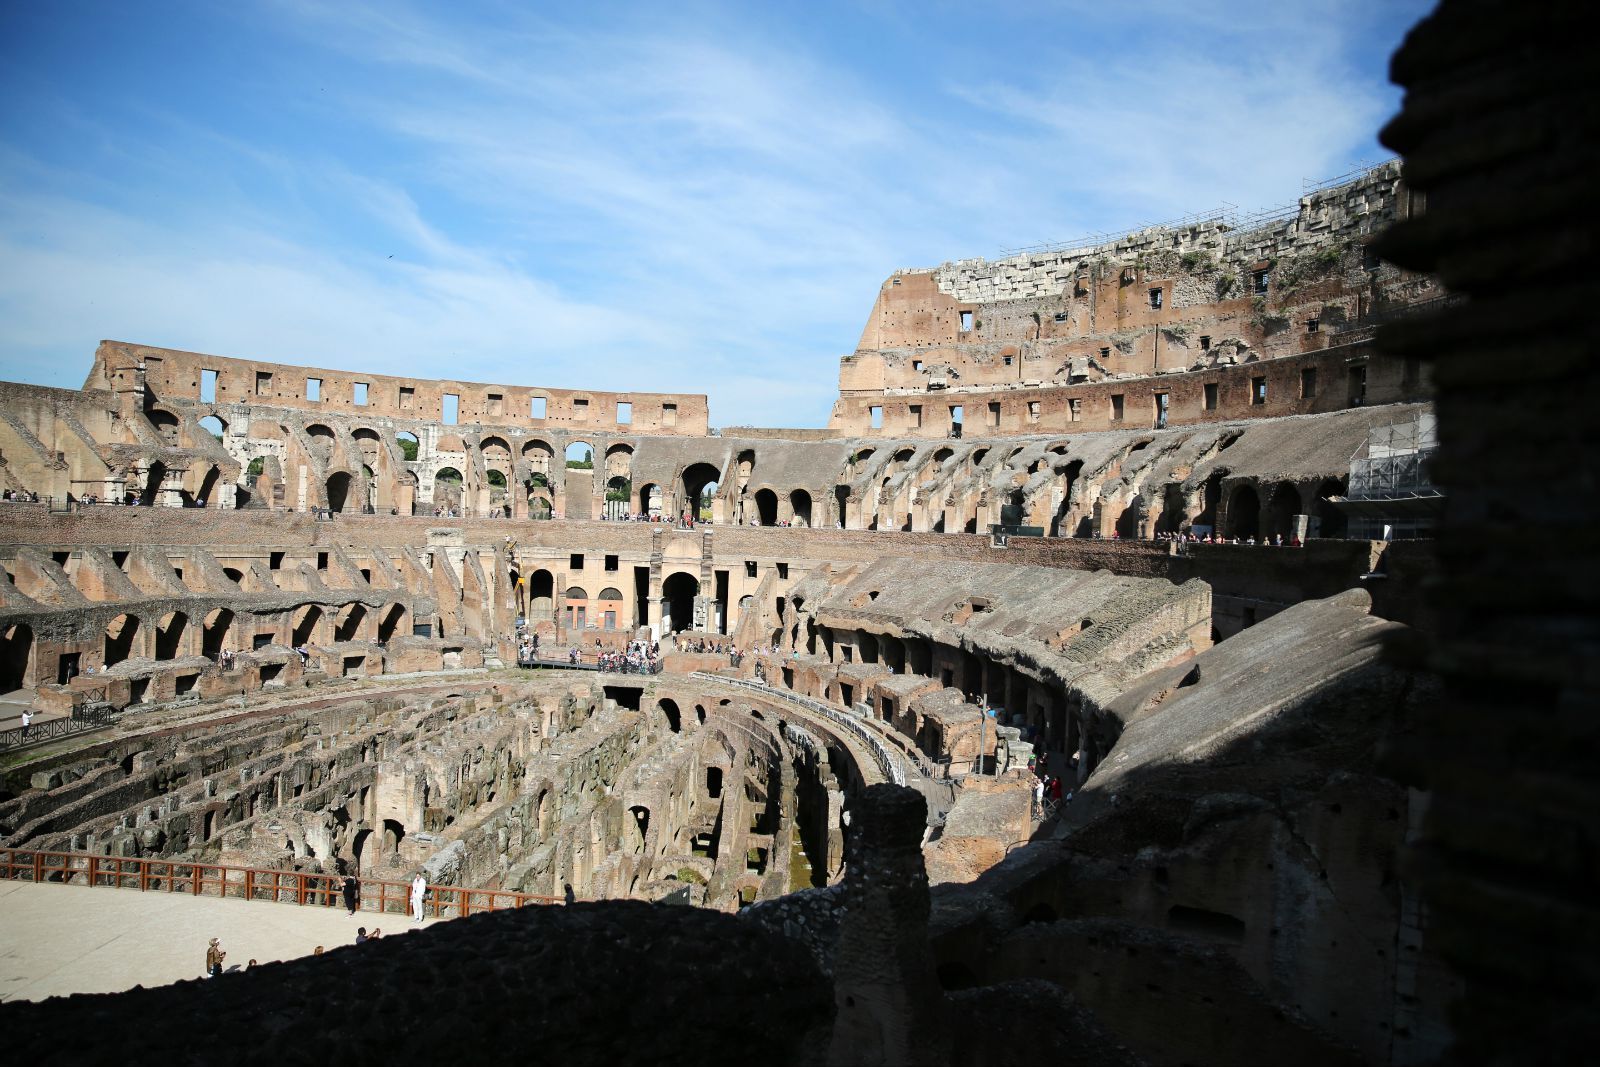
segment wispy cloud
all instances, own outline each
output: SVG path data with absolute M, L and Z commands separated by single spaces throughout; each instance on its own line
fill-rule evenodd
M 204 33 L 258 57 L 233 79 L 194 76 L 195 94 L 100 96 L 62 84 L 57 105 L 94 155 L 76 164 L 43 134 L 19 136 L 0 162 L 0 374 L 61 384 L 83 373 L 91 343 L 102 335 L 211 351 L 440 377 L 711 393 L 714 422 L 820 425 L 833 399 L 837 357 L 852 348 L 879 282 L 889 271 L 1206 208 L 1226 199 L 1248 207 L 1293 200 L 1301 177 L 1335 173 L 1374 149 L 1371 135 L 1394 99 L 1379 79 L 1394 15 L 1374 5 L 1156 4 L 1133 12 L 1073 4 L 1007 9 L 985 39 L 940 8 L 913 22 L 894 12 L 809 8 L 787 23 L 708 5 L 530 15 L 510 6 L 436 13 L 403 5 L 286 1 L 210 14 Z

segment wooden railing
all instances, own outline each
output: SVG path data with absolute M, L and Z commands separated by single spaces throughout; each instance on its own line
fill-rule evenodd
M 127 858 L 80 853 L 23 849 L 0 849 L 0 878 L 39 883 L 70 884 L 250 900 L 263 900 L 307 906 L 342 907 L 342 876 L 297 871 L 265 869 L 167 859 Z M 562 898 L 499 890 L 428 884 L 424 903 L 424 914 L 434 918 L 455 918 L 481 912 L 562 903 Z M 360 879 L 360 911 L 408 915 L 410 883 L 373 879 Z

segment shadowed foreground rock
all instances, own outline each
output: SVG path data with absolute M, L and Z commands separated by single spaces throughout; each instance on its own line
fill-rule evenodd
M 127 993 L 4 1005 L 0 1017 L 13 1063 L 69 1055 L 74 1063 L 415 1063 L 559 1062 L 566 1065 L 648 1063 L 814 1064 L 825 1051 L 833 994 L 803 945 L 723 913 L 634 902 L 607 902 L 480 915 L 414 934 L 222 977 Z M 205 939 L 196 931 L 197 971 Z

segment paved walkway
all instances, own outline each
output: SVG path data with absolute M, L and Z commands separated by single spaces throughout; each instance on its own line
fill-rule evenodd
M 157 986 L 202 976 L 208 939 L 220 937 L 227 969 L 241 968 L 252 958 L 263 964 L 312 954 L 319 944 L 330 950 L 354 944 L 357 927 L 384 923 L 384 937 L 420 930 L 401 915 L 347 914 L 343 909 L 100 888 L 0 881 L 0 1001 L 33 1000 L 76 993 L 123 991 L 137 985 Z

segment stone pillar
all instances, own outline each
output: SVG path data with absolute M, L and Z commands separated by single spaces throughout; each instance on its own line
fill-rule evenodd
M 931 900 L 920 842 L 926 828 L 927 801 L 914 789 L 879 783 L 862 792 L 853 806 L 844 885 L 844 910 L 834 957 L 836 1016 L 828 1062 L 836 1065 L 913 1063 L 934 1066 L 949 1063 L 948 1037 L 944 1023 L 944 1001 L 926 934 Z
M 1297 514 L 1292 517 L 1291 526 L 1292 536 L 1299 539 L 1302 543 L 1309 538 L 1318 537 L 1320 530 L 1320 520 L 1316 517 L 1305 514 Z

